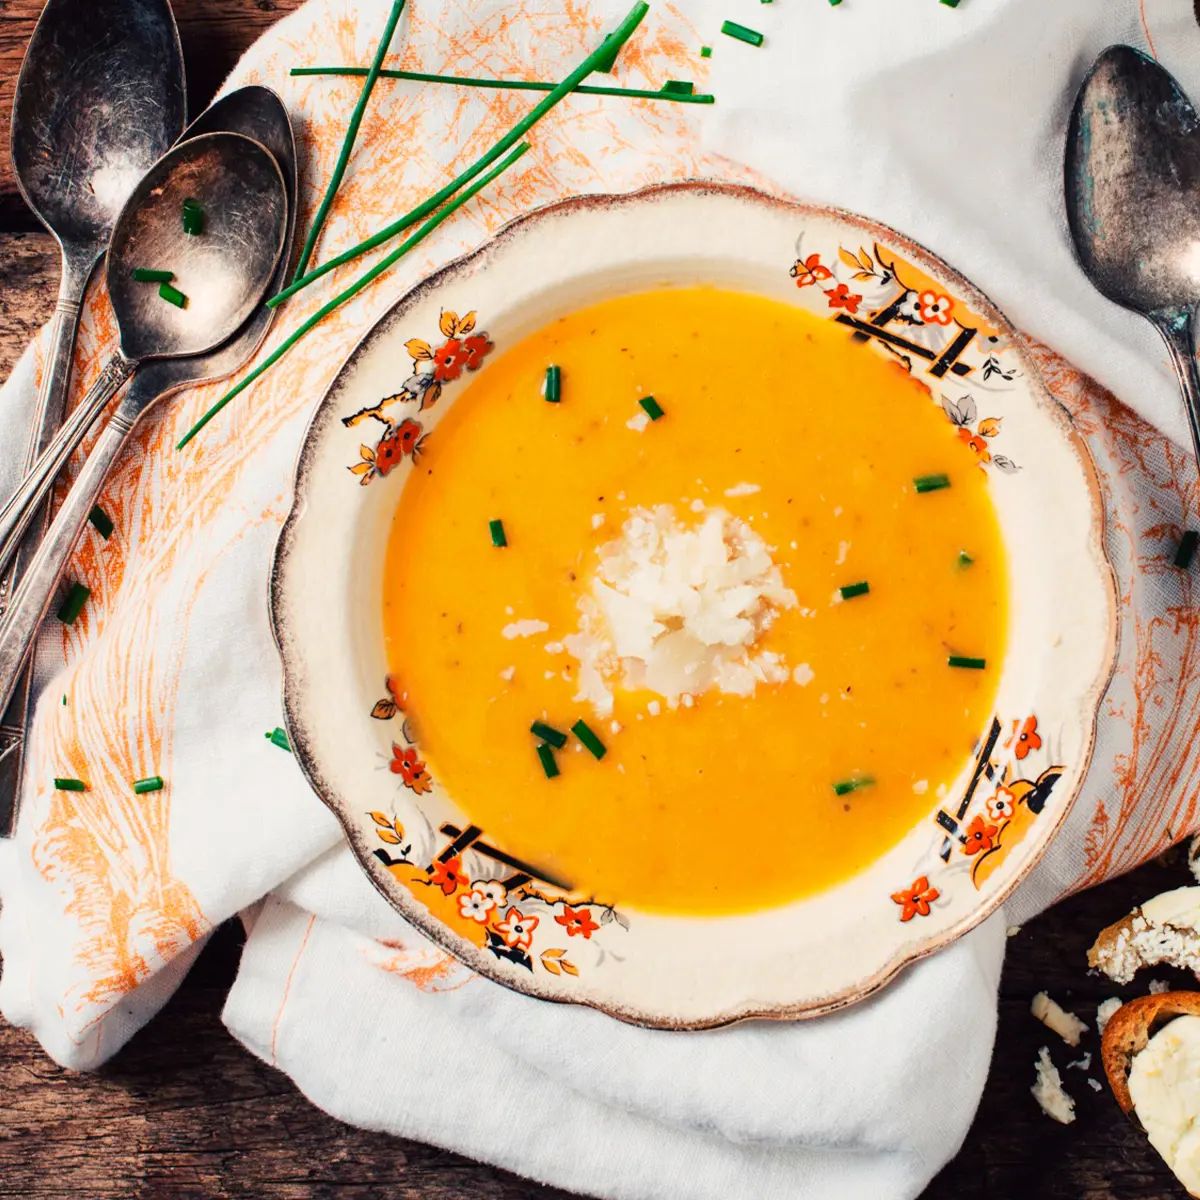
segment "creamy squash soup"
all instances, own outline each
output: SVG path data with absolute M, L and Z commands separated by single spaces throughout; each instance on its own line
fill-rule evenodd
M 1007 579 L 1004 553 L 984 471 L 925 388 L 837 325 L 773 301 L 709 287 L 633 294 L 566 315 L 491 360 L 430 434 L 403 490 L 387 550 L 383 614 L 393 686 L 402 692 L 428 770 L 489 840 L 554 880 L 605 902 L 666 914 L 720 914 L 778 905 L 842 882 L 898 843 L 962 770 L 989 719 L 1005 650 Z

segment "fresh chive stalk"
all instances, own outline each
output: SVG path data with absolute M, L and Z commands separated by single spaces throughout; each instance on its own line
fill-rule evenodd
M 114 524 L 110 517 L 98 506 L 93 506 L 88 517 L 89 521 L 106 541 L 110 538 L 114 530 Z
M 561 368 L 557 365 L 552 365 L 547 368 L 543 388 L 544 399 L 549 403 L 561 403 Z
M 734 39 L 756 47 L 762 46 L 765 39 L 762 33 L 733 21 L 725 20 L 721 27 L 721 32 Z
M 556 749 L 562 749 L 568 740 L 566 734 L 541 721 L 535 721 L 531 726 L 531 732 L 543 742 L 547 743 Z
M 844 586 L 838 589 L 843 600 L 848 600 L 860 596 L 868 594 L 870 590 L 869 584 L 866 580 L 853 584 Z
M 664 411 L 653 396 L 639 398 L 639 404 L 652 421 L 656 421 L 665 415 Z
M 874 785 L 876 781 L 872 776 L 856 776 L 849 779 L 837 782 L 832 785 L 835 796 L 844 796 Z
M 133 790 L 135 794 L 145 794 L 159 791 L 164 788 L 164 780 L 159 776 L 155 775 L 141 780 L 134 781 L 133 786 Z
M 1174 566 L 1185 570 L 1190 568 L 1200 541 L 1200 533 L 1189 530 L 1184 533 L 1177 548 L 1173 561 Z
M 81 583 L 75 581 L 70 587 L 64 600 L 56 615 L 58 620 L 65 624 L 70 625 L 79 617 L 90 594 L 90 589 Z
M 948 666 L 955 668 L 981 670 L 986 668 L 986 659 L 982 658 L 953 655 L 948 656 Z
M 690 95 L 694 94 L 695 89 L 693 81 L 677 80 L 669 80 L 663 86 L 661 90 L 663 94 L 674 95 Z
M 159 294 L 162 299 L 175 306 L 181 309 L 187 308 L 187 297 L 182 292 L 175 288 L 171 283 L 160 283 L 159 290 Z
M 292 748 L 289 739 L 285 730 L 277 726 L 274 730 L 265 734 L 265 738 L 281 749 L 291 752 Z
M 137 282 L 162 283 L 170 283 L 174 278 L 174 273 L 170 271 L 145 268 L 134 268 L 133 273 L 133 279 Z
M 914 478 L 914 485 L 917 493 L 926 493 L 949 488 L 952 484 L 947 474 L 932 474 Z
M 548 744 L 542 741 L 536 748 L 546 778 L 551 779 L 557 777 L 560 773 L 555 756 L 554 749 Z
M 500 519 L 494 519 L 489 522 L 489 530 L 493 547 L 501 548 L 508 547 L 507 539 L 503 523 Z
M 578 739 L 593 755 L 597 759 L 602 759 L 606 753 L 606 748 L 597 736 L 585 722 L 581 719 L 572 726 L 572 731 Z
M 53 781 L 55 790 L 73 792 L 83 792 L 87 791 L 87 786 L 83 781 L 72 778 L 56 778 Z
M 182 224 L 184 232 L 190 236 L 198 236 L 202 234 L 205 226 L 205 214 L 201 205 L 195 199 L 189 198 L 184 201 L 182 208 Z

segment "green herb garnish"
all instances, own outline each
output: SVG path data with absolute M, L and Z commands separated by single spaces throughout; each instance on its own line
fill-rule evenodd
M 1177 548 L 1173 561 L 1173 566 L 1187 570 L 1191 565 L 1200 541 L 1200 534 L 1195 531 L 1187 531 L 1183 535 Z
M 508 546 L 506 535 L 502 521 L 499 519 L 489 520 L 489 530 L 493 547 L 502 548 Z
M 869 593 L 870 589 L 868 581 L 864 581 L 839 588 L 839 592 L 843 600 L 849 600 Z
M 144 779 L 138 780 L 133 783 L 133 790 L 135 794 L 142 794 L 160 791 L 164 788 L 164 782 L 162 778 L 156 775 Z
M 946 6 L 954 8 L 958 7 L 959 0 L 940 0 L 940 3 Z
M 175 306 L 181 309 L 185 308 L 187 304 L 187 298 L 182 292 L 175 288 L 171 283 L 160 283 L 159 290 L 159 294 L 162 299 Z
M 531 726 L 531 732 L 542 741 L 549 744 L 556 749 L 561 749 L 567 743 L 567 735 L 543 722 L 535 721 Z
M 661 90 L 663 93 L 671 95 L 693 95 L 695 90 L 693 81 L 675 80 L 669 80 L 663 86 Z
M 138 282 L 163 283 L 170 283 L 174 278 L 174 272 L 145 268 L 134 268 L 133 273 L 133 279 Z
M 561 368 L 556 365 L 552 365 L 547 368 L 543 388 L 543 395 L 546 402 L 558 404 L 561 400 Z
M 917 493 L 926 493 L 949 488 L 952 484 L 947 474 L 932 474 L 915 478 L 914 483 Z
M 87 786 L 83 781 L 72 778 L 56 778 L 53 781 L 55 790 L 74 792 L 86 792 Z
M 869 776 L 857 776 L 850 779 L 834 783 L 833 790 L 836 796 L 843 796 L 874 785 L 875 779 Z
M 960 551 L 958 557 L 958 565 L 964 568 L 973 565 L 974 559 L 964 551 Z
M 114 530 L 114 524 L 109 516 L 98 506 L 93 506 L 88 517 L 89 521 L 106 541 L 110 538 Z
M 986 659 L 982 658 L 969 657 L 956 655 L 950 655 L 948 659 L 948 666 L 955 668 L 959 668 L 981 670 L 986 668 Z
M 277 726 L 274 730 L 265 734 L 265 738 L 281 749 L 291 752 L 292 748 L 289 739 L 285 730 Z
M 606 748 L 597 736 L 583 720 L 579 720 L 572 727 L 572 731 L 578 739 L 593 755 L 597 759 L 602 759 L 606 753 Z
M 664 411 L 653 396 L 639 398 L 639 404 L 651 419 L 652 421 L 656 421 L 665 415 Z
M 701 47 L 700 54 L 701 58 L 710 58 L 712 55 L 712 47 L 706 45 Z
M 726 19 L 721 26 L 721 32 L 730 37 L 756 47 L 761 47 L 765 39 L 763 34 L 750 28 Z
M 205 222 L 205 213 L 199 202 L 190 198 L 184 201 L 182 208 L 182 224 L 184 232 L 191 236 L 198 236 L 203 233 Z
M 551 779 L 559 775 L 560 771 L 556 761 L 553 748 L 543 741 L 536 748 L 546 778 Z
M 72 624 L 79 616 L 90 594 L 90 589 L 81 583 L 76 582 L 71 585 L 63 602 L 56 615 L 61 622 L 68 625 Z

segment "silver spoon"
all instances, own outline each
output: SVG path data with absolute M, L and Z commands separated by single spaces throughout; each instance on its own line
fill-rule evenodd
M 268 88 L 252 85 L 236 91 L 221 99 L 190 125 L 180 142 L 208 133 L 222 131 L 241 133 L 261 143 L 274 157 L 283 175 L 287 204 L 286 251 L 282 254 L 271 291 L 283 286 L 294 228 L 297 185 L 295 144 L 290 120 L 280 98 Z M 186 386 L 226 377 L 246 362 L 264 339 L 276 311 L 260 303 L 251 318 L 233 339 L 208 354 L 185 358 L 164 358 L 151 361 L 134 377 L 117 410 L 131 425 L 158 399 Z M 25 526 L 84 437 L 97 420 L 107 400 L 101 397 L 94 403 L 81 402 L 0 512 L 0 571 L 15 551 Z
M 58 299 L 49 330 L 47 359 L 38 393 L 11 393 L 4 402 L 17 407 L 17 427 L 28 431 L 28 445 L 21 448 L 27 470 L 61 424 L 81 305 L 88 280 L 108 243 L 118 215 L 140 177 L 174 142 L 185 122 L 184 67 L 178 35 L 168 0 L 48 0 L 30 41 L 16 85 L 12 118 L 11 153 L 16 181 L 25 201 L 61 245 L 62 268 Z M 6 711 L 0 707 L 0 809 L 9 808 L 19 782 L 28 689 L 26 685 Z M 0 578 L 0 613 L 14 585 L 14 577 Z M 26 562 L 32 554 L 32 545 L 21 556 Z
M 120 347 L 80 405 L 102 407 L 145 359 L 203 354 L 222 344 L 239 330 L 262 300 L 279 264 L 287 224 L 285 183 L 273 156 L 260 144 L 235 132 L 201 134 L 170 151 L 140 182 L 117 222 L 108 254 L 105 276 L 119 331 Z M 0 708 L 7 704 L 81 527 L 80 510 L 86 515 L 131 425 L 117 412 L 104 429 L 22 579 L 18 592 L 0 624 Z M 161 298 L 156 284 L 135 282 L 133 272 L 137 266 L 174 272 L 173 285 L 187 297 L 187 307 L 178 308 Z M 182 209 L 185 199 L 197 200 L 204 215 L 204 234 L 191 237 L 182 230 Z
M 1130 46 L 1114 45 L 1101 54 L 1083 82 L 1071 116 L 1066 146 L 1065 179 L 1067 219 L 1081 266 L 1098 290 L 1116 303 L 1149 319 L 1164 338 L 1182 390 L 1196 453 L 1200 459 L 1200 375 L 1197 370 L 1195 316 L 1200 294 L 1200 116 L 1173 77 L 1155 62 Z

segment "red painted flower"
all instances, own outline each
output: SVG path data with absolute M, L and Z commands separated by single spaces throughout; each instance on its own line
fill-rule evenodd
M 469 881 L 462 870 L 462 861 L 458 855 L 444 862 L 439 860 L 434 862 L 431 877 L 432 885 L 441 888 L 445 895 L 452 895 L 459 886 L 469 886 Z
M 375 471 L 384 476 L 407 455 L 415 457 L 419 453 L 423 430 L 421 425 L 410 417 L 397 424 L 390 426 L 375 448 L 374 459 Z
M 592 933 L 600 927 L 593 919 L 589 909 L 583 908 L 577 910 L 564 905 L 563 913 L 555 917 L 556 922 L 565 927 L 568 936 L 582 935 L 586 939 L 590 939 Z
M 987 823 L 984 817 L 980 815 L 975 817 L 966 830 L 964 846 L 964 852 L 969 856 L 991 850 L 995 844 L 998 833 L 998 826 Z
M 457 379 L 468 362 L 470 355 L 459 338 L 449 338 L 444 344 L 433 351 L 434 368 L 433 373 L 435 379 L 442 382 Z
M 527 916 L 515 908 L 508 908 L 504 921 L 496 923 L 495 929 L 504 939 L 506 944 L 511 947 L 527 948 L 531 943 L 534 930 L 539 923 L 539 917 L 531 915 Z
M 829 308 L 843 308 L 851 314 L 856 314 L 863 299 L 861 295 L 851 293 L 845 283 L 839 283 L 835 289 L 826 289 L 825 294 L 828 299 Z
M 972 433 L 970 429 L 960 425 L 957 429 L 957 435 L 976 455 L 983 464 L 991 461 L 991 454 L 985 439 Z
M 483 360 L 495 346 L 485 334 L 481 333 L 466 337 L 463 343 L 465 354 L 465 364 L 468 370 L 477 370 L 482 364 Z
M 819 254 L 814 253 L 806 259 L 797 261 L 791 271 L 792 276 L 796 278 L 796 287 L 806 287 L 832 278 L 832 273 L 828 268 L 821 264 Z
M 400 775 L 404 784 L 419 795 L 431 790 L 432 781 L 424 763 L 419 758 L 415 746 L 402 748 L 393 743 L 393 758 L 390 764 L 391 772 Z
M 1015 757 L 1019 760 L 1025 759 L 1029 753 L 1042 747 L 1042 740 L 1037 731 L 1038 725 L 1036 716 L 1031 716 L 1014 729 L 1015 736 L 1014 751 Z
M 918 299 L 918 310 L 922 321 L 927 324 L 935 324 L 947 327 L 951 322 L 954 304 L 950 297 L 932 291 L 921 292 Z
M 900 918 L 901 922 L 908 922 L 916 915 L 929 916 L 932 902 L 940 897 L 939 889 L 930 887 L 927 876 L 923 876 L 916 879 L 910 888 L 893 893 L 891 899 L 902 908 Z

